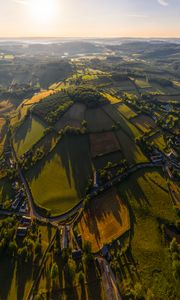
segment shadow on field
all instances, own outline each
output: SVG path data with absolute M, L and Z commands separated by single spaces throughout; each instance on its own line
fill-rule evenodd
M 126 182 L 122 183 L 122 185 L 120 185 L 119 192 L 121 198 L 122 198 L 126 205 L 129 211 L 131 224 L 131 236 L 133 236 L 134 232 L 134 225 L 136 222 L 136 218 L 133 206 L 136 206 L 138 210 L 138 208 L 143 208 L 145 204 L 145 206 L 149 206 L 151 205 L 146 195 L 142 189 L 138 182 L 138 178 L 141 177 L 146 181 L 147 181 L 147 179 L 144 175 L 144 172 L 141 172 L 136 175 L 136 178 L 135 175 L 129 177 L 129 181 L 127 178 Z M 128 199 L 134 199 L 132 200 L 136 202 L 134 204 L 132 207 L 132 202 Z M 148 172 L 150 172 L 149 169 Z
M 88 286 L 87 284 L 88 298 L 88 299 L 97 300 L 102 298 L 101 291 L 101 287 L 100 280 L 99 280 L 96 268 L 95 262 L 93 262 L 87 267 L 86 272 Z
M 109 231 L 111 235 L 112 233 L 109 227 L 113 226 L 114 223 L 116 227 L 121 227 L 125 229 L 127 225 L 128 212 L 122 201 L 119 197 L 117 193 L 116 189 L 112 189 L 107 192 L 103 193 L 102 195 L 91 200 L 87 209 L 87 213 L 84 216 L 83 221 L 91 235 L 93 236 L 98 246 L 98 248 L 102 248 L 104 243 L 104 232 Z M 101 231 L 103 225 L 103 233 Z
M 24 142 L 26 138 L 28 132 L 31 131 L 32 127 L 32 117 L 30 116 L 29 115 L 23 123 L 17 130 L 15 135 L 14 140 L 17 145 L 17 149 L 19 149 L 20 145 L 20 143 L 23 141 Z
M 0 204 L 2 199 L 2 201 L 5 201 L 6 199 L 10 199 L 12 197 L 13 193 L 13 192 L 12 188 L 11 183 L 8 179 L 6 180 L 2 180 L 4 179 L 0 180 L 0 188 L 1 192 L 0 199 Z
M 8 298 L 9 293 L 11 288 L 14 272 L 15 268 L 15 264 L 14 261 L 7 257 L 3 257 L 3 262 L 1 259 L 0 264 L 1 267 L 0 272 L 0 299 L 3 300 L 7 300 Z
M 168 188 L 165 188 L 159 184 L 154 180 L 151 178 L 150 177 L 150 181 L 154 184 L 161 189 L 166 193 L 169 193 Z
M 79 199 L 85 195 L 85 189 L 87 185 L 89 177 L 92 175 L 92 167 L 90 154 L 89 149 L 89 145 L 88 136 L 70 136 L 68 137 L 64 137 L 48 155 L 43 159 L 36 164 L 28 173 L 28 177 L 31 183 L 34 179 L 36 180 L 44 169 L 45 165 L 49 163 L 53 160 L 55 155 L 58 155 L 63 169 L 65 170 L 66 176 L 70 188 L 75 182 L 75 186 Z
M 33 263 L 34 262 L 30 261 L 27 263 L 23 263 L 20 261 L 18 261 L 17 264 L 16 275 L 17 293 L 17 299 L 19 300 L 23 300 L 24 296 L 26 282 L 31 280 L 33 275 Z

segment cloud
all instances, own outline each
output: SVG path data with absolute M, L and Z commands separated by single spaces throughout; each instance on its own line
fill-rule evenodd
M 158 0 L 158 3 L 163 6 L 168 6 L 169 4 L 168 0 Z

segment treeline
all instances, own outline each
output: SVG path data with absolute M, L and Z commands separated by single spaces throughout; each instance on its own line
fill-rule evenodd
M 31 87 L 25 89 L 20 87 L 16 89 L 14 89 L 11 91 L 4 90 L 0 90 L 0 99 L 7 100 L 23 100 L 27 98 L 31 98 L 34 94 L 34 93 L 39 91 L 39 89 Z
M 72 89 L 68 92 L 71 99 L 75 102 L 81 103 L 85 104 L 88 108 L 95 108 L 105 104 L 108 103 L 108 100 L 104 97 L 92 87 L 80 87 Z
M 109 102 L 103 95 L 98 92 L 92 87 L 77 87 L 67 90 L 69 91 L 63 90 L 57 93 L 50 95 L 38 103 L 32 108 L 32 112 L 45 121 L 51 126 L 55 124 L 60 118 L 70 107 L 73 103 L 81 103 L 85 104 L 88 108 L 96 108 L 102 105 L 109 103 Z
M 62 91 L 61 92 L 51 95 L 47 97 L 38 103 L 33 107 L 32 112 L 33 113 L 37 115 L 44 120 L 50 125 L 51 125 L 55 124 L 64 113 L 73 103 L 73 102 L 70 98 L 66 92 Z

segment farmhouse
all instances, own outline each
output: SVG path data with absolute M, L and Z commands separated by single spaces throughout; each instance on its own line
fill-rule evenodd
M 31 224 L 31 218 L 26 216 L 23 216 L 21 220 L 22 224 L 26 226 L 30 226 Z
M 24 237 L 27 233 L 27 227 L 18 227 L 16 234 L 17 237 Z

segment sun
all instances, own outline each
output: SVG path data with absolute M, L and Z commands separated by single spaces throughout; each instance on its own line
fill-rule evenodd
M 46 23 L 50 21 L 54 18 L 58 8 L 57 5 L 57 1 L 55 0 L 30 0 L 29 4 L 32 16 L 38 21 L 41 22 L 46 22 Z

